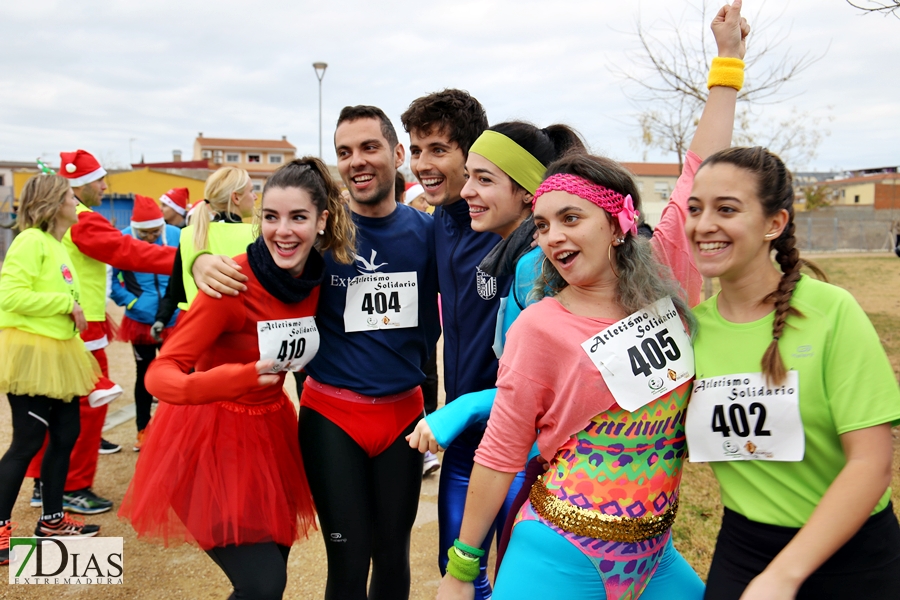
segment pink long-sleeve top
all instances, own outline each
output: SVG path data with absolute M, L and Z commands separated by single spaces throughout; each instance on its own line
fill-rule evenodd
M 523 470 L 537 430 L 538 448 L 542 457 L 551 461 L 559 447 L 574 434 L 584 429 L 592 418 L 615 405 L 615 400 L 599 371 L 580 346 L 584 341 L 613 324 L 616 320 L 588 318 L 571 314 L 555 298 L 546 298 L 524 310 L 510 329 L 498 372 L 497 393 L 485 435 L 475 455 L 475 462 L 497 471 L 514 473 Z M 684 232 L 688 200 L 696 171 L 702 161 L 698 155 L 688 151 L 683 170 L 651 241 L 655 258 L 671 269 L 674 277 L 683 285 L 689 305 L 699 304 L 703 279 L 694 263 L 690 246 Z

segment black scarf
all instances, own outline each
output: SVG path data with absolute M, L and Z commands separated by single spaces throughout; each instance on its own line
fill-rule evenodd
M 485 257 L 480 263 L 479 268 L 486 273 L 494 277 L 500 277 L 514 274 L 516 265 L 519 259 L 531 250 L 536 228 L 533 221 L 533 217 L 529 216 L 526 220 L 522 222 L 510 236 L 500 241 Z
M 324 261 L 315 248 L 311 249 L 302 274 L 296 278 L 276 265 L 262 237 L 259 237 L 247 247 L 248 262 L 254 274 L 268 293 L 283 303 L 291 304 L 300 302 L 307 298 L 315 287 L 321 284 L 324 279 Z

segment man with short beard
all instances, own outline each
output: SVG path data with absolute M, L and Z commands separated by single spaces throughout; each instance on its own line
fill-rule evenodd
M 319 352 L 306 368 L 308 375 L 300 402 L 300 442 L 309 483 L 317 508 L 328 557 L 327 599 L 365 598 L 370 559 L 373 567 L 368 599 L 408 598 L 410 583 L 409 548 L 411 530 L 416 516 L 422 476 L 422 456 L 405 439 L 423 414 L 423 369 L 441 333 L 437 307 L 437 280 L 432 217 L 394 200 L 396 170 L 403 163 L 404 153 L 392 124 L 379 108 L 358 105 L 342 109 L 335 134 L 338 168 L 350 195 L 350 211 L 357 228 L 357 257 L 354 265 L 340 265 L 325 253 L 326 272 L 321 291 L 317 320 L 321 339 Z
M 488 125 L 484 109 L 474 97 L 462 90 L 448 89 L 414 100 L 400 118 L 410 137 L 411 169 L 424 188 L 427 201 L 436 207 L 434 214 L 435 247 L 439 272 L 444 342 L 443 356 L 446 403 L 450 403 L 462 395 L 495 387 L 498 363 L 492 348 L 500 300 L 508 294 L 511 276 L 495 278 L 480 269 L 479 264 L 502 239 L 497 234 L 472 230 L 468 204 L 459 195 L 466 181 L 465 163 L 469 148 Z M 439 532 L 439 566 L 443 576 L 448 562 L 447 551 L 458 537 L 475 451 L 484 432 L 485 423 L 474 423 L 453 440 L 443 455 L 438 502 Z M 486 535 L 480 575 L 475 581 L 476 598 L 490 598 L 491 588 L 486 573 L 489 550 L 493 536 L 492 532 Z M 509 501 L 496 519 L 495 528 L 501 529 L 507 516 Z M 513 484 L 509 497 L 510 502 L 519 489 Z

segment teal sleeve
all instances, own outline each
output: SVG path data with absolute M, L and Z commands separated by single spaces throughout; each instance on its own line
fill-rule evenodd
M 465 429 L 476 423 L 486 423 L 492 409 L 497 390 L 493 387 L 492 389 L 464 394 L 438 410 L 425 417 L 426 421 L 439 445 L 446 449 Z
M 37 236 L 20 234 L 14 240 L 5 258 L 0 279 L 0 309 L 10 313 L 14 313 L 25 316 L 45 317 L 72 313 L 74 302 L 72 295 L 64 292 L 39 292 L 34 290 L 34 284 L 40 279 L 44 252 L 41 241 Z

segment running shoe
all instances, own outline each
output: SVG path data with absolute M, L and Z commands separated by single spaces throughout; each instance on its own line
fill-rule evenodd
M 40 478 L 34 478 L 34 487 L 32 496 L 30 502 L 30 506 L 37 508 L 42 507 L 42 502 L 40 482 Z
M 438 457 L 434 454 L 427 450 L 424 456 L 423 469 L 423 477 L 427 476 L 437 471 L 440 467 L 440 463 Z
M 5 525 L 0 526 L 0 565 L 5 565 L 9 563 L 10 547 L 10 539 L 12 536 L 12 532 L 17 526 L 17 524 L 10 521 Z
M 70 492 L 64 492 L 63 497 L 63 510 L 70 513 L 87 514 L 89 515 L 103 513 L 112 509 L 113 505 L 112 501 L 102 498 L 93 493 L 88 487 L 84 489 Z
M 99 454 L 112 454 L 121 451 L 121 446 L 117 444 L 111 442 L 105 439 L 101 438 L 99 450 Z
M 95 525 L 86 525 L 82 519 L 65 514 L 62 518 L 51 521 L 39 520 L 35 530 L 35 537 L 45 538 L 50 537 L 91 537 L 96 536 L 99 532 L 101 526 Z
M 140 451 L 145 439 L 145 430 L 141 430 L 137 432 L 137 436 L 136 440 L 133 445 L 133 451 L 140 452 Z

